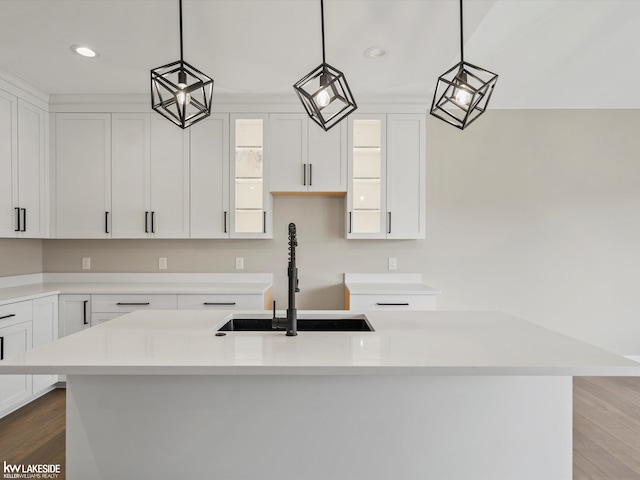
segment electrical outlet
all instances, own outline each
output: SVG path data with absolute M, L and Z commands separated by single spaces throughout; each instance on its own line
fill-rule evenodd
M 162 270 L 166 270 L 167 268 L 167 258 L 165 257 L 159 257 L 159 269 Z
M 388 269 L 391 270 L 396 270 L 397 268 L 397 259 L 394 257 L 389 257 L 388 260 Z
M 244 269 L 244 258 L 242 257 L 236 257 L 235 259 L 235 263 L 236 269 Z
M 91 268 L 91 258 L 89 257 L 83 257 L 82 260 L 82 268 L 83 270 L 87 270 Z

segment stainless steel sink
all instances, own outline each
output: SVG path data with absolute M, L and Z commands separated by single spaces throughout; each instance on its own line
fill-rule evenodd
M 336 315 L 326 314 L 322 315 L 306 314 L 299 314 L 297 322 L 298 331 L 349 332 L 370 332 L 374 330 L 364 315 Z M 236 314 L 217 331 L 269 331 L 284 330 L 284 328 L 273 328 L 272 323 L 272 318 L 268 316 L 261 316 L 257 315 L 251 316 Z

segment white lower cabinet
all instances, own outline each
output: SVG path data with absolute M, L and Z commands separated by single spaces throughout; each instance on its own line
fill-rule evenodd
M 260 310 L 264 309 L 265 300 L 262 294 L 247 295 L 219 294 L 203 295 L 181 294 L 178 297 L 178 309 L 185 310 L 218 310 L 241 309 L 256 309 Z
M 65 295 L 59 295 L 59 337 L 63 337 L 82 330 L 91 326 L 91 295 Z
M 55 341 L 58 337 L 58 295 L 51 295 L 53 296 L 44 297 L 33 300 L 33 328 L 32 347 L 34 348 Z M 36 394 L 54 385 L 58 380 L 58 375 L 33 375 L 33 393 Z
M 406 294 L 373 294 L 371 295 L 350 295 L 350 299 L 349 310 L 365 311 L 404 310 L 436 310 L 436 295 Z
M 32 344 L 32 324 L 33 308 L 32 301 L 26 301 L 0 306 L 0 360 L 22 353 L 31 348 Z M 0 416 L 10 411 L 18 404 L 29 398 L 32 394 L 32 375 L 0 375 Z

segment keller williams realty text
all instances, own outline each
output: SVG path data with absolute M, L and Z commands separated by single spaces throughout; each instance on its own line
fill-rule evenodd
M 48 464 L 22 465 L 9 464 L 4 460 L 3 470 L 5 479 L 56 479 L 60 473 L 60 464 Z

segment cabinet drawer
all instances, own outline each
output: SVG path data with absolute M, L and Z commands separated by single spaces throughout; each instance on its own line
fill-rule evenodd
M 25 301 L 8 304 L 0 306 L 0 328 L 24 322 L 32 321 L 33 317 L 33 303 L 30 299 L 29 301 Z
M 192 310 L 205 309 L 219 310 L 234 309 L 256 309 L 260 310 L 264 309 L 264 300 L 262 295 L 229 295 L 221 294 L 199 295 L 190 295 L 184 294 L 178 296 L 178 309 L 188 309 Z
M 366 311 L 377 310 L 436 310 L 436 297 L 433 295 L 401 295 L 389 294 L 387 295 L 350 295 L 350 310 Z
M 119 294 L 117 295 L 92 295 L 91 300 L 91 312 L 104 312 L 125 313 L 137 310 L 147 309 L 151 310 L 156 309 L 177 309 L 177 295 L 130 294 Z

